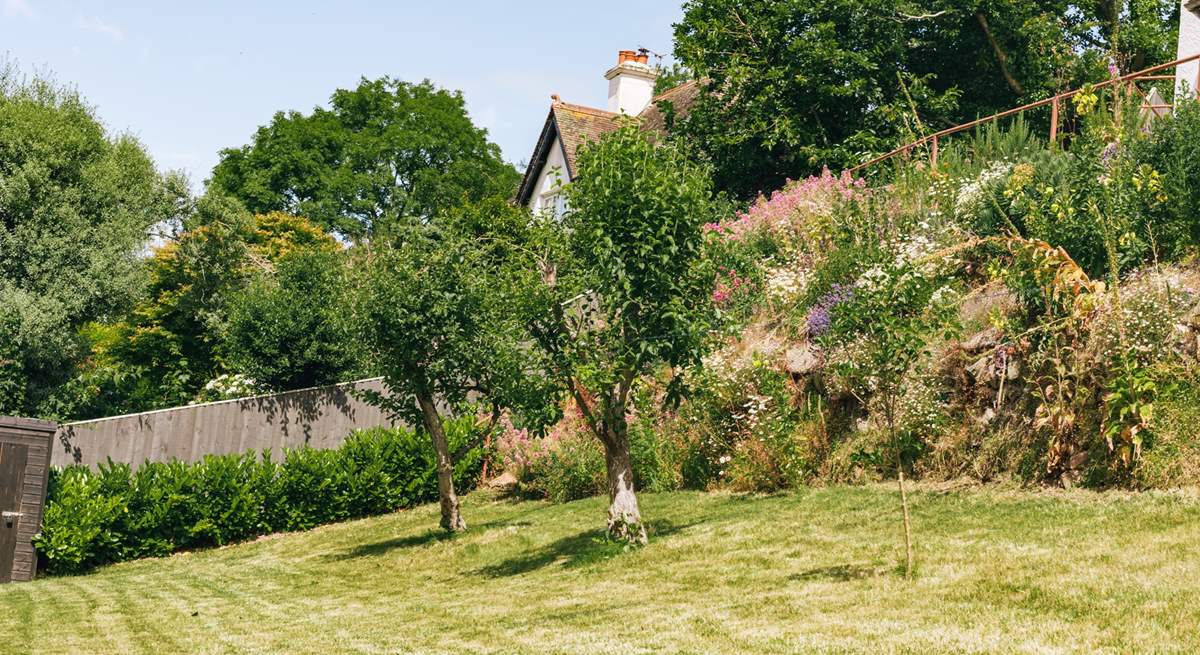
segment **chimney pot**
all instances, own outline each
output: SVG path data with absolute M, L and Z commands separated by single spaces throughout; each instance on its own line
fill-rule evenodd
M 648 64 L 649 58 L 647 51 L 629 50 L 619 50 L 617 65 L 606 73 L 605 77 L 609 82 L 609 111 L 616 113 L 625 113 L 632 116 L 638 115 L 652 101 L 654 81 L 657 73 Z

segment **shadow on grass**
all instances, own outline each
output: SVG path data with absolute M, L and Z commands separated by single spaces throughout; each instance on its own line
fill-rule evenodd
M 864 565 L 847 564 L 816 568 L 787 576 L 789 581 L 797 581 L 831 580 L 839 582 L 876 577 L 883 574 L 886 570 Z
M 523 520 L 506 519 L 492 521 L 469 527 L 465 533 L 453 533 L 438 529 L 431 529 L 423 533 L 402 537 L 389 539 L 373 543 L 361 544 L 349 550 L 327 556 L 328 560 L 341 561 L 364 557 L 370 557 L 383 555 L 393 550 L 426 546 L 430 544 L 451 540 L 461 536 L 468 536 L 473 533 L 477 534 L 488 530 L 507 527 L 526 527 L 532 525 L 530 521 Z
M 573 568 L 606 561 L 630 550 L 629 546 L 608 540 L 604 530 L 597 529 L 583 532 L 556 540 L 527 554 L 505 560 L 496 564 L 483 567 L 476 572 L 480 575 L 495 578 L 524 574 L 558 562 L 564 567 Z M 652 546 L 653 540 L 674 534 L 695 524 L 677 525 L 669 521 L 652 521 L 646 523 Z
M 329 556 L 328 559 L 335 560 L 346 560 L 364 557 L 382 556 L 391 550 L 424 546 L 429 544 L 453 539 L 456 535 L 443 530 L 430 530 L 420 534 L 386 540 L 373 543 L 361 544 L 349 550 Z

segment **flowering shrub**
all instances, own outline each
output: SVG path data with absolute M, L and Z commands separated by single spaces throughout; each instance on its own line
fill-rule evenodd
M 515 428 L 506 414 L 500 421 L 501 432 L 497 441 L 496 452 L 503 470 L 511 474 L 520 483 L 528 483 L 538 462 L 546 457 L 550 443 L 547 439 L 535 437 L 527 428 Z
M 222 374 L 206 383 L 190 404 L 241 398 L 252 396 L 263 391 L 256 381 L 243 374 Z
M 988 166 L 975 178 L 964 182 L 957 190 L 954 207 L 956 215 L 961 218 L 974 219 L 981 205 L 997 195 L 1001 186 L 1007 179 L 1013 168 L 1013 164 L 1006 161 L 997 161 Z
M 562 418 L 552 426 L 544 437 L 533 436 L 527 429 L 515 428 L 506 416 L 502 422 L 502 431 L 497 443 L 498 455 L 505 470 L 514 476 L 525 492 L 563 502 L 593 495 L 604 491 L 604 461 L 600 445 L 588 429 L 581 412 L 573 401 L 564 405 Z
M 722 358 L 709 358 L 714 366 L 694 376 L 691 382 L 693 394 L 680 408 L 676 427 L 681 434 L 680 477 L 683 485 L 692 488 L 728 487 L 743 491 L 770 491 L 800 484 L 813 475 L 818 457 L 815 452 L 819 440 L 810 435 L 811 421 L 806 407 L 795 404 L 795 388 L 786 374 L 762 358 L 755 357 L 750 365 L 743 368 L 729 368 Z
M 830 291 L 819 299 L 815 305 L 809 310 L 806 323 L 809 337 L 817 337 L 827 333 L 832 323 L 831 314 L 839 305 L 852 299 L 854 291 L 852 285 L 846 285 L 835 283 Z
M 718 305 L 725 304 L 744 295 L 751 290 L 752 282 L 745 278 L 739 276 L 736 270 L 728 269 L 719 275 L 712 295 L 713 302 Z
M 773 301 L 786 302 L 795 300 L 806 291 L 808 282 L 807 272 L 794 266 L 781 266 L 768 271 L 766 278 L 766 288 L 768 297 Z
M 1119 360 L 1132 360 L 1137 366 L 1148 366 L 1171 358 L 1174 349 L 1176 332 L 1175 327 L 1180 315 L 1197 301 L 1186 289 L 1169 290 L 1161 282 L 1142 276 L 1127 283 L 1121 293 L 1119 303 L 1110 302 L 1097 317 L 1090 332 L 1088 348 L 1096 362 L 1103 368 L 1115 367 Z
M 747 239 L 749 235 L 760 233 L 771 233 L 786 238 L 810 234 L 814 218 L 827 216 L 835 207 L 838 201 L 852 200 L 865 192 L 866 184 L 864 179 L 851 177 L 848 172 L 836 177 L 827 168 L 818 176 L 811 176 L 803 180 L 790 182 L 767 198 L 760 196 L 756 202 L 733 220 L 704 225 L 706 230 L 735 241 Z

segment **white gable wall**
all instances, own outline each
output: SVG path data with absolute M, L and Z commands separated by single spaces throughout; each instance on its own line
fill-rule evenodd
M 556 136 L 551 146 L 545 163 L 533 187 L 533 191 L 527 202 L 527 206 L 534 213 L 545 210 L 555 211 L 556 202 L 561 213 L 561 198 L 558 191 L 570 181 L 561 140 Z
M 1177 59 L 1200 53 L 1200 0 L 1181 0 L 1181 11 Z M 1200 70 L 1200 62 L 1192 61 L 1177 67 L 1176 74 L 1176 87 L 1177 93 L 1185 86 L 1193 96 L 1197 94 L 1198 74 Z

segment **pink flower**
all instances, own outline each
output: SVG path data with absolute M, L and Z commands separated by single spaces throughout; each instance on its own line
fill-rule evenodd
M 770 232 L 792 229 L 812 213 L 826 211 L 831 203 L 837 199 L 851 200 L 860 195 L 865 187 L 865 179 L 853 178 L 846 173 L 836 177 L 825 168 L 819 176 L 812 176 L 800 181 L 790 181 L 782 188 L 772 193 L 769 199 L 761 196 L 749 209 L 732 220 L 704 226 L 707 231 L 722 234 L 731 241 L 739 241 L 748 234 L 762 230 Z

